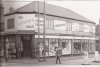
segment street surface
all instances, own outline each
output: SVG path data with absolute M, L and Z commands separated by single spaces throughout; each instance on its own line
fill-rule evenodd
M 63 56 L 65 57 L 61 57 L 61 60 L 62 64 L 56 64 L 55 60 L 56 62 L 56 58 L 54 57 L 46 58 L 46 61 L 44 62 L 38 62 L 38 60 L 36 59 L 27 58 L 19 59 L 10 60 L 6 62 L 5 61 L 1 63 L 1 66 L 4 67 L 23 67 L 21 66 L 25 67 L 29 67 L 32 66 L 30 67 L 37 66 L 49 66 L 53 65 L 51 66 L 60 65 L 80 65 L 84 64 L 84 61 L 83 56 Z M 88 65 L 100 65 L 100 61 L 99 63 L 100 59 L 99 57 L 98 59 L 98 62 L 92 62 L 95 60 L 94 55 L 94 54 L 90 55 L 89 54 Z M 98 56 L 100 57 L 100 55 Z

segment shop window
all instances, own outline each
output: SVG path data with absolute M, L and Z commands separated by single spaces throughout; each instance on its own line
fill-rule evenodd
M 72 23 L 68 23 L 66 24 L 67 26 L 67 31 L 72 31 Z
M 82 32 L 84 31 L 84 27 L 83 24 L 80 23 L 79 26 L 79 31 Z
M 65 48 L 66 48 L 66 42 L 62 42 L 62 47 Z
M 90 51 L 94 51 L 95 50 L 95 46 L 92 41 L 90 44 Z
M 96 43 L 99 43 L 99 40 L 96 40 Z
M 58 42 L 57 44 L 56 39 L 49 39 L 49 55 L 53 56 L 55 53 L 55 47 L 58 46 Z

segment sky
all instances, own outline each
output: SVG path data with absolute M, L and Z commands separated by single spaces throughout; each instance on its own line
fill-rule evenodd
M 100 15 L 100 1 L 98 0 L 79 0 L 81 1 L 77 0 L 62 0 L 64 1 L 58 0 L 54 0 L 56 1 L 50 0 L 46 0 L 46 4 L 47 3 L 59 6 L 69 9 L 70 9 L 79 14 L 93 21 L 97 24 L 99 23 Z M 14 7 L 14 9 L 20 8 L 21 7 L 35 0 L 2 0 L 4 4 L 5 9 L 5 13 L 7 13 L 9 8 L 10 7 Z M 8 2 L 5 2 L 6 1 Z M 22 2 L 23 1 L 25 2 Z

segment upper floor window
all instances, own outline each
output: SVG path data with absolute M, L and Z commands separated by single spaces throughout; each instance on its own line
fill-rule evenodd
M 79 31 L 79 23 L 72 23 L 72 31 Z
M 12 19 L 8 19 L 7 22 L 7 29 L 13 29 L 14 27 L 14 18 L 10 18 Z
M 84 25 L 84 32 L 89 32 L 89 25 L 85 24 Z
M 79 24 L 79 30 L 80 32 L 84 32 L 84 25 L 83 24 Z
M 72 31 L 72 23 L 66 23 L 66 27 L 67 31 Z

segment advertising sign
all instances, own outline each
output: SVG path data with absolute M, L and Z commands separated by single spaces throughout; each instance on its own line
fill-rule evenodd
M 54 29 L 57 30 L 66 30 L 66 21 L 56 20 L 54 20 Z
M 19 14 L 15 17 L 17 18 L 16 21 L 16 29 L 19 30 L 35 30 L 35 28 L 38 28 L 38 21 L 39 19 L 39 24 L 40 28 L 43 28 L 44 24 L 44 19 L 42 18 L 37 19 L 39 18 L 34 16 L 36 15 L 34 14 Z
M 35 15 L 33 14 L 18 14 L 16 17 L 16 21 L 15 22 L 17 31 L 18 30 L 34 30 L 35 28 L 35 24 L 34 23 L 35 19 L 34 21 Z
M 37 16 L 35 19 L 35 28 L 38 28 L 38 19 L 39 21 L 39 27 L 42 28 L 43 28 L 44 24 L 44 19 L 43 18 L 39 18 L 39 20 Z

